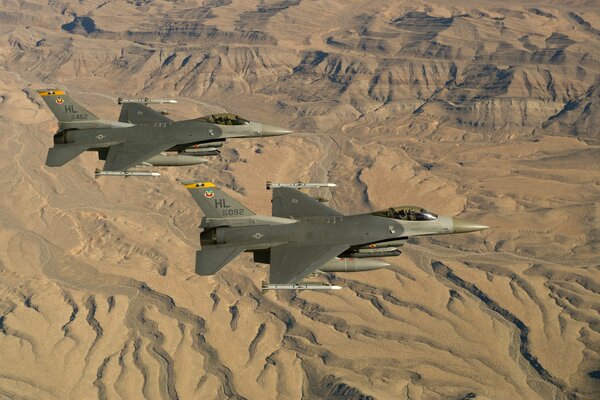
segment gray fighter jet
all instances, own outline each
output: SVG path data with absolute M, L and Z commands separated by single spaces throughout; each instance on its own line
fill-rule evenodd
M 316 272 L 347 272 L 373 270 L 391 265 L 372 258 L 396 256 L 402 252 L 398 249 L 408 237 L 472 232 L 489 228 L 484 225 L 448 216 L 439 216 L 422 208 L 413 206 L 395 207 L 366 214 L 346 216 L 298 190 L 304 187 L 335 186 L 331 184 L 267 184 L 267 189 L 272 189 L 272 216 L 257 215 L 211 183 L 185 183 L 185 185 L 204 214 L 200 226 L 203 230 L 200 235 L 201 249 L 196 254 L 195 272 L 200 275 L 213 275 L 243 251 L 252 252 L 255 262 L 271 264 L 269 283 L 263 289 L 339 289 L 335 286 L 305 284 L 301 282 L 307 275 Z
M 97 151 L 100 159 L 105 161 L 103 171 L 97 171 L 97 175 L 160 175 L 154 172 L 136 172 L 127 170 L 137 166 L 179 166 L 192 165 L 208 162 L 204 157 L 216 155 L 226 139 L 285 135 L 292 132 L 288 129 L 247 120 L 232 114 L 216 114 L 190 120 L 174 121 L 146 105 L 150 103 L 174 103 L 174 100 L 118 100 L 122 106 L 119 121 L 102 120 L 78 104 L 62 90 L 39 90 L 38 92 L 58 120 L 59 128 L 54 137 L 54 147 L 49 149 L 46 165 L 53 167 L 61 166 L 85 151 Z

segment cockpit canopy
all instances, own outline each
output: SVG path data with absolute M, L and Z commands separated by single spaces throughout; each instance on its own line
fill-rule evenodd
M 390 208 L 385 210 L 374 212 L 371 214 L 378 216 L 395 219 L 409 221 L 419 221 L 436 220 L 439 216 L 423 208 L 412 206 L 403 206 L 399 207 Z
M 238 116 L 234 114 L 224 113 L 220 114 L 214 114 L 198 118 L 197 119 L 198 121 L 202 121 L 219 125 L 246 125 L 251 122 Z

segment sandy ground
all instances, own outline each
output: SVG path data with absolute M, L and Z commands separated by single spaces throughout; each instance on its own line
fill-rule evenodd
M 499 2 L 319 1 L 126 1 L 49 2 L 0 0 L 0 397 L 12 399 L 164 399 L 593 399 L 600 391 L 600 158 L 599 137 L 600 15 L 594 1 Z M 270 213 L 270 193 L 264 189 L 265 181 L 330 181 L 340 186 L 322 194 L 342 213 L 355 213 L 414 203 L 442 214 L 459 215 L 493 227 L 485 232 L 410 241 L 388 270 L 330 275 L 326 279 L 345 288 L 335 292 L 260 293 L 267 270 L 244 254 L 212 278 L 192 273 L 201 213 L 176 178 L 216 181 L 257 213 Z M 59 86 L 100 117 L 117 119 L 116 97 L 175 97 L 180 104 L 167 107 L 175 120 L 227 110 L 249 118 L 296 129 L 292 137 L 228 142 L 221 157 L 202 167 L 161 169 L 160 178 L 93 178 L 93 169 L 102 165 L 91 152 L 58 169 L 43 166 L 57 123 L 34 89 Z

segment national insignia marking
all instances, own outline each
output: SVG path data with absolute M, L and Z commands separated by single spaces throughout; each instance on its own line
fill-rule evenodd
M 64 101 L 62 97 L 57 97 L 56 99 L 56 103 L 59 104 L 63 104 Z
M 214 193 L 212 189 L 209 189 L 205 191 L 204 196 L 207 198 L 212 198 L 214 195 Z

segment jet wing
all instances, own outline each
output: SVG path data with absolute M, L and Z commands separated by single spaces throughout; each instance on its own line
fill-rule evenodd
M 295 218 L 321 216 L 342 216 L 343 214 L 327 206 L 315 199 L 295 189 L 286 187 L 273 189 L 272 208 L 272 215 L 276 217 L 291 218 Z
M 333 258 L 344 252 L 350 246 L 344 245 L 325 246 L 313 245 L 290 245 L 286 244 L 272 247 L 270 257 L 270 271 L 269 284 L 295 284 Z
M 149 124 L 163 122 L 172 122 L 172 120 L 155 110 L 142 104 L 136 103 L 124 103 L 122 106 L 119 118 L 119 122 L 122 122 L 136 124 Z
M 156 155 L 174 146 L 176 144 L 171 142 L 167 143 L 164 142 L 160 143 L 154 142 L 149 143 L 131 142 L 124 142 L 110 146 L 103 170 L 106 171 L 124 171 L 139 164 L 155 155 Z

